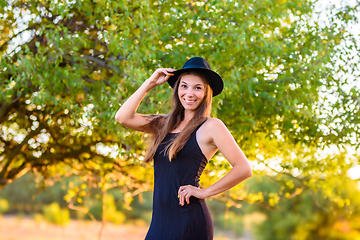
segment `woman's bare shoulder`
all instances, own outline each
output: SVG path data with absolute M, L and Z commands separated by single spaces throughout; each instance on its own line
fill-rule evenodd
M 208 142 L 212 142 L 214 138 L 216 138 L 219 134 L 221 135 L 228 132 L 228 131 L 225 125 L 220 119 L 214 118 L 208 118 L 200 129 L 200 133 L 204 138 Z
M 211 130 L 209 129 L 215 130 L 220 129 L 218 130 L 226 128 L 225 124 L 219 119 L 217 118 L 208 118 L 204 124 L 204 128 L 208 129 Z
M 232 137 L 232 136 L 229 130 L 223 122 L 222 120 L 215 118 L 209 118 L 204 125 L 204 130 L 203 132 L 213 141 L 221 141 L 230 137 L 231 139 Z

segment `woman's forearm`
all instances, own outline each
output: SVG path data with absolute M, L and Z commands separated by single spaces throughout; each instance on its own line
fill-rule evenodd
M 178 191 L 179 203 L 182 207 L 185 203 L 190 204 L 190 196 L 194 196 L 198 198 L 203 199 L 219 194 L 226 191 L 230 189 L 251 176 L 252 174 L 251 168 L 249 165 L 245 165 L 237 164 L 222 178 L 218 181 L 209 187 L 205 189 L 200 189 L 190 185 L 181 186 Z
M 168 73 L 174 69 L 169 68 L 159 68 L 152 74 L 150 78 L 145 81 L 128 99 L 121 107 L 116 113 L 115 118 L 118 122 L 124 125 L 133 129 L 143 131 L 145 130 L 144 126 L 148 124 L 149 120 L 145 116 L 140 114 L 136 114 L 136 111 L 141 102 L 148 92 L 153 88 L 166 82 L 172 74 Z
M 252 171 L 250 166 L 245 165 L 237 164 L 222 178 L 218 181 L 212 185 L 205 189 L 207 197 L 210 197 L 221 193 L 230 189 L 246 179 L 252 176 Z
M 151 88 L 148 81 L 145 81 L 122 105 L 115 115 L 115 119 L 120 123 L 124 125 L 126 125 L 127 122 L 132 121 L 136 113 L 137 108 L 138 108 L 141 102 L 146 95 L 151 89 Z

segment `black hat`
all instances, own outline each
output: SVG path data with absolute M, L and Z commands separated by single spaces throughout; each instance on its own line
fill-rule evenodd
M 179 77 L 182 73 L 187 72 L 194 70 L 196 71 L 200 71 L 205 74 L 210 82 L 210 86 L 213 91 L 213 96 L 215 96 L 221 93 L 223 89 L 223 81 L 221 77 L 216 73 L 212 71 L 210 66 L 206 60 L 200 57 L 194 57 L 190 59 L 184 64 L 182 69 L 172 72 L 174 75 L 169 78 L 167 82 L 168 82 L 171 87 L 174 88 L 175 84 Z

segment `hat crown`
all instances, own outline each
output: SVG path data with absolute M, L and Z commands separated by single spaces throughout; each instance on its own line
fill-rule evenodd
M 211 70 L 211 68 L 208 62 L 204 59 L 200 57 L 194 57 L 190 59 L 183 65 L 183 69 L 194 68 L 199 68 Z

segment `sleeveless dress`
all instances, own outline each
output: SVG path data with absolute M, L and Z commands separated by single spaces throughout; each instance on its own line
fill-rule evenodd
M 199 187 L 199 179 L 207 163 L 207 159 L 202 152 L 198 144 L 196 137 L 196 132 L 203 123 L 196 128 L 183 148 L 178 152 L 176 157 L 170 162 L 168 157 L 164 153 L 164 149 L 169 141 L 176 136 L 176 133 L 169 133 L 159 146 L 154 156 L 154 183 L 152 220 L 147 234 L 145 240 L 212 240 L 214 227 L 210 213 L 204 200 L 193 197 L 190 197 L 190 204 L 185 203 L 184 207 L 179 205 L 178 192 L 179 187 L 185 185 L 191 185 Z

